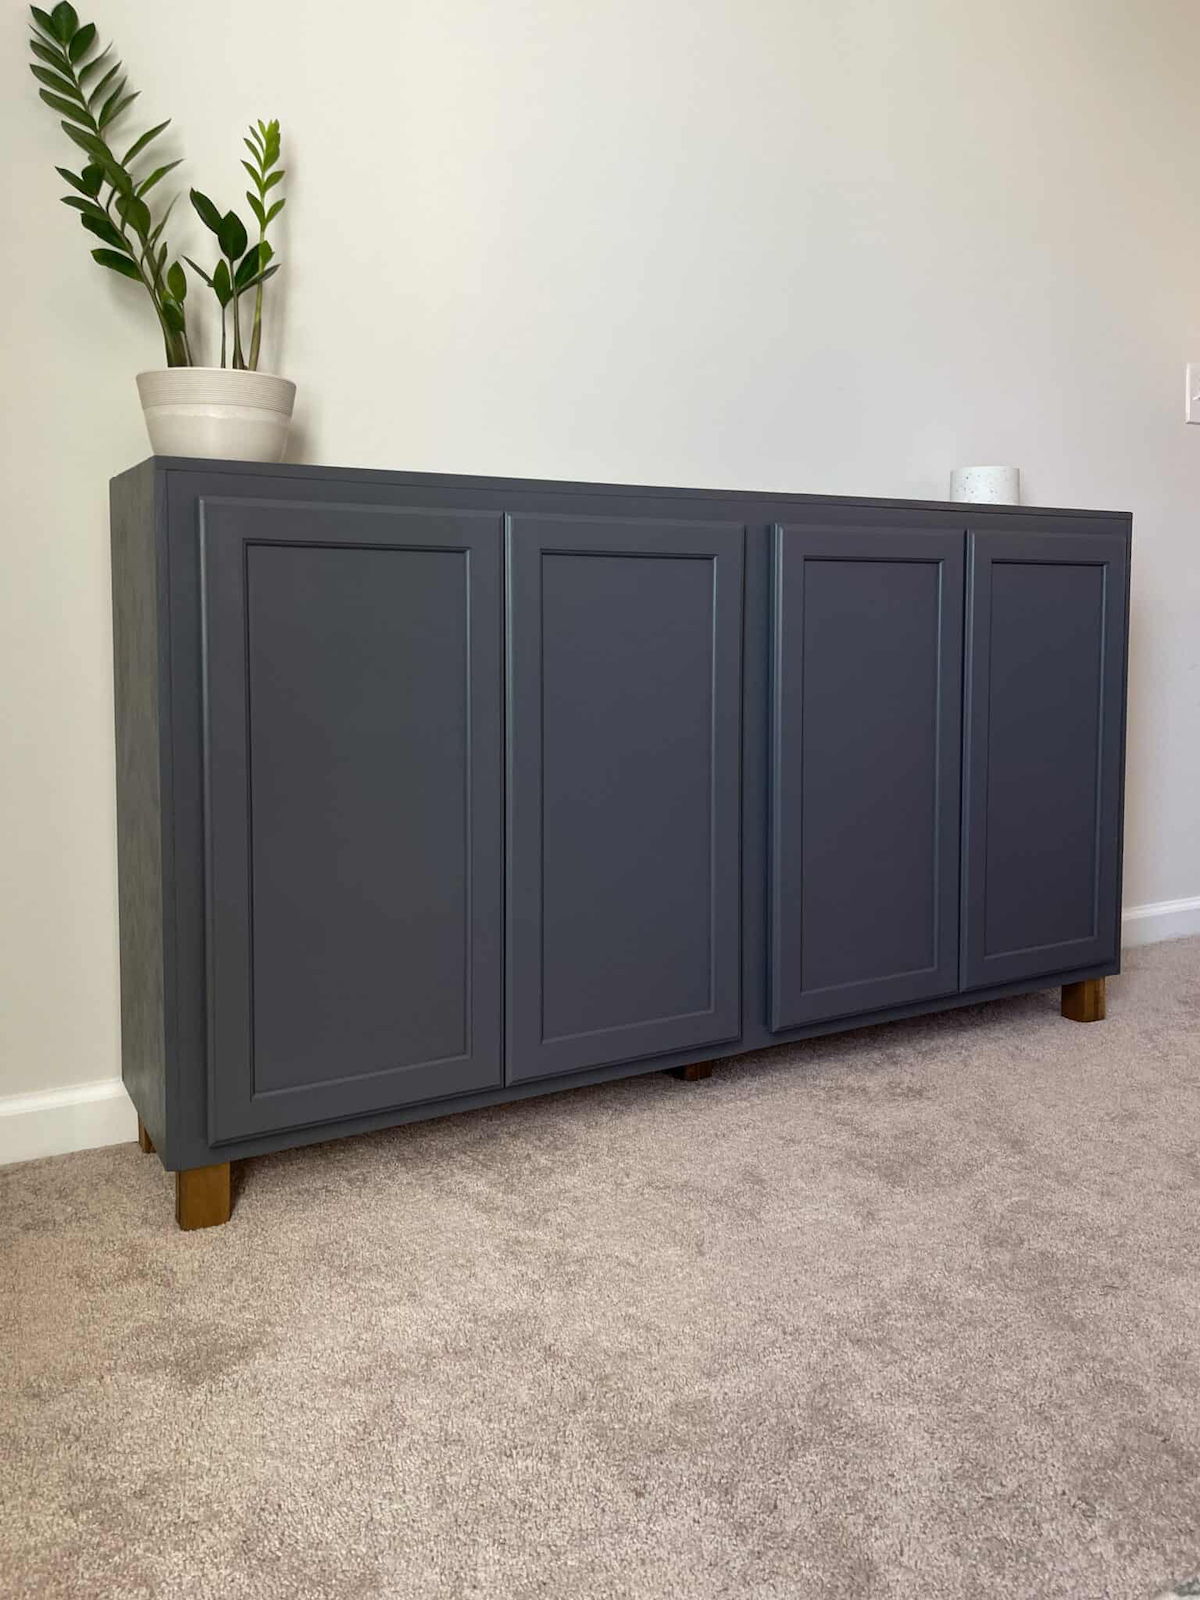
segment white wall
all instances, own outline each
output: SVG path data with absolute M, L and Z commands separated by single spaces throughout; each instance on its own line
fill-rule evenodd
M 97 20 L 114 34 L 141 95 L 141 122 L 174 114 L 185 177 L 227 204 L 242 194 L 240 125 L 254 115 L 281 117 L 290 180 L 275 323 L 263 363 L 300 381 L 296 454 L 313 461 L 439 470 L 939 497 L 953 463 L 1017 461 L 1031 501 L 1132 509 L 1136 516 L 1126 904 L 1200 896 L 1200 526 L 1200 429 L 1182 425 L 1183 362 L 1200 354 L 1200 8 L 1184 0 L 592 0 L 361 0 L 355 7 L 111 0 Z M 4 709 L 0 833 L 0 1096 L 102 1078 L 119 1071 L 106 479 L 148 452 L 131 375 L 162 357 L 138 291 L 93 267 L 52 168 L 70 151 L 23 65 L 22 8 L 8 10 L 0 141 L 9 158 L 0 286 L 11 332 L 5 390 L 0 670 Z M 193 252 L 201 232 L 186 221 L 170 237 Z

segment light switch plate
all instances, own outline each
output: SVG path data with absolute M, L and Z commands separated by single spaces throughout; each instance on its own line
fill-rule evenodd
M 1200 362 L 1191 362 L 1186 365 L 1185 415 L 1186 423 L 1200 423 Z

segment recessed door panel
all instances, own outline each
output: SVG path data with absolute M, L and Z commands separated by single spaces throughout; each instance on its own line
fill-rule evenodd
M 208 500 L 202 507 L 206 671 L 212 1120 L 217 1140 L 499 1085 L 501 864 L 500 523 L 497 515 Z
M 736 1038 L 739 1030 L 739 803 L 741 599 L 744 529 L 739 525 L 520 515 L 509 527 L 509 683 L 508 1076 L 512 1082 Z
M 957 923 L 963 537 L 958 535 L 907 529 L 864 531 L 782 526 L 775 529 L 771 912 L 771 1026 L 774 1031 L 952 992 L 958 987 Z
M 964 987 L 976 987 L 1111 961 L 1118 952 L 1118 885 L 1122 704 L 1125 642 L 1126 541 L 1107 535 L 1022 534 L 979 531 L 971 534 L 967 786 L 963 904 Z

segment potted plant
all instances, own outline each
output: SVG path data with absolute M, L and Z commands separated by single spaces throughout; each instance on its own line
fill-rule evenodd
M 144 130 L 119 155 L 112 142 L 114 128 L 136 97 L 110 45 L 98 50 L 95 24 L 80 24 L 74 7 L 65 0 L 48 13 L 33 5 L 32 66 L 44 102 L 62 118 L 61 128 L 86 158 L 80 170 L 56 168 L 73 192 L 62 197 L 95 241 L 91 253 L 98 264 L 142 286 L 151 301 L 163 337 L 166 369 L 140 373 L 136 379 L 154 453 L 273 461 L 282 457 L 296 389 L 288 379 L 259 372 L 265 283 L 279 270 L 267 231 L 282 209 L 279 124 L 275 121 L 252 124 L 245 142 L 251 158 L 243 163 L 253 183 L 245 195 L 257 226 L 253 241 L 235 211 L 222 211 L 202 191 L 191 189 L 192 206 L 217 243 L 218 258 L 210 270 L 183 258 L 216 298 L 220 319 L 220 367 L 196 364 L 188 320 L 188 277 L 163 236 L 175 199 L 158 211 L 161 180 L 180 164 L 178 159 L 156 167 L 146 153 L 171 119 Z M 253 313 L 244 339 L 242 299 L 253 291 Z

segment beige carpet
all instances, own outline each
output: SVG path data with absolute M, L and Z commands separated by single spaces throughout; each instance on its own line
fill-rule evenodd
M 944 1597 L 1101 1600 L 1148 1595 L 1200 1570 L 1200 940 L 1132 952 L 1099 1026 L 1063 1022 L 1050 993 L 758 1054 L 693 1087 L 657 1075 L 248 1162 L 229 1227 L 186 1236 L 174 1230 L 169 1179 L 131 1144 L 0 1171 L 0 1593 L 36 1597 L 543 1597 L 547 1600 Z

